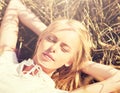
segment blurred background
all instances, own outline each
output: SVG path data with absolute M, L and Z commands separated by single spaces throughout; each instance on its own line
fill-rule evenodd
M 95 47 L 92 49 L 91 54 L 93 61 L 107 65 L 109 65 L 113 66 L 118 69 L 120 69 L 120 0 L 22 0 L 22 2 L 36 14 L 44 24 L 48 25 L 57 18 L 65 17 L 66 18 L 72 18 L 84 22 L 91 33 L 91 34 L 94 44 Z M 26 27 L 21 23 L 20 22 L 19 36 L 17 46 L 17 54 L 20 62 L 25 59 L 32 57 L 35 48 L 36 42 L 38 38 L 31 30 Z M 5 10 L 9 2 L 9 0 L 0 0 L 0 24 L 4 15 Z

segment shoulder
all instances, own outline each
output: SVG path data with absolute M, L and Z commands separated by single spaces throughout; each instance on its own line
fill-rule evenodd
M 16 53 L 13 51 L 4 51 L 0 53 L 0 64 L 6 63 L 4 64 L 9 63 L 18 63 Z

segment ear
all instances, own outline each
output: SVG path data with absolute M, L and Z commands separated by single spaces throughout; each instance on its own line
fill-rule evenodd
M 69 67 L 73 62 L 74 61 L 70 61 L 64 65 L 67 67 Z

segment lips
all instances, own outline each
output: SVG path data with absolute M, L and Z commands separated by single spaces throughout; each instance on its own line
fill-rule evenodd
M 46 60 L 50 60 L 55 61 L 53 57 L 48 53 L 46 52 L 44 52 L 42 53 L 44 57 Z

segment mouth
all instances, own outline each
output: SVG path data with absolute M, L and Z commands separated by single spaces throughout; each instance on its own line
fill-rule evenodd
M 44 57 L 44 60 L 52 61 L 50 60 L 55 61 L 54 58 L 48 53 L 44 52 L 42 53 Z

